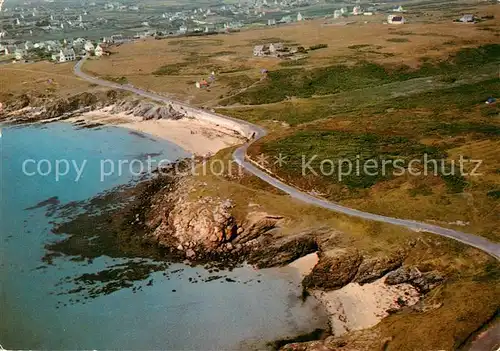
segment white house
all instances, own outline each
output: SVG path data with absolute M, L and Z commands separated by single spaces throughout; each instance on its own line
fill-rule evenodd
M 26 54 L 26 51 L 21 49 L 17 49 L 16 51 L 15 49 L 14 56 L 15 54 L 15 59 L 19 61 L 20 59 L 21 61 Z
M 392 24 L 404 24 L 406 21 L 404 17 L 400 15 L 389 15 L 387 19 L 387 23 Z
M 97 57 L 101 57 L 103 55 L 104 51 L 102 47 L 98 44 L 95 49 L 94 52 L 95 56 Z
M 30 50 L 34 48 L 34 46 L 32 42 L 30 41 L 26 41 L 24 44 L 24 49 L 26 50 Z
M 302 14 L 299 12 L 297 15 L 297 21 L 303 21 L 303 19 L 304 19 Z
M 268 22 L 268 26 L 272 26 L 276 25 L 276 19 L 269 19 Z
M 84 50 L 88 52 L 91 52 L 95 50 L 95 47 L 93 43 L 89 40 L 90 41 L 86 41 L 84 45 Z
M 334 19 L 338 19 L 339 18 L 343 15 L 342 14 L 341 10 L 335 10 L 333 15 Z
M 265 56 L 268 51 L 269 53 L 269 47 L 266 45 L 258 45 L 254 47 L 253 51 L 253 55 L 256 56 Z
M 475 22 L 475 18 L 473 14 L 464 14 L 459 20 L 460 22 L 465 23 L 473 23 Z
M 293 22 L 292 17 L 288 15 L 287 16 L 283 16 L 280 20 L 279 22 L 282 23 L 289 23 Z
M 4 47 L 4 54 L 6 55 L 10 55 L 14 54 L 17 49 L 18 48 L 14 45 L 7 45 L 5 46 Z
M 76 55 L 74 50 L 72 49 L 61 49 L 59 55 L 59 62 L 65 62 L 72 61 L 76 60 Z
M 279 51 L 283 51 L 284 50 L 284 46 L 283 43 L 271 43 L 269 46 L 269 51 L 271 54 L 275 54 Z

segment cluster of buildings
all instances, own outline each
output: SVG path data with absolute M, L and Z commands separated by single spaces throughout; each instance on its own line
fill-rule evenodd
M 64 62 L 73 61 L 82 56 L 89 55 L 100 57 L 110 53 L 106 50 L 107 46 L 105 43 L 93 43 L 92 41 L 82 38 L 78 38 L 74 40 L 55 41 L 51 40 L 34 43 L 28 40 L 22 44 L 8 44 L 0 43 L 0 55 L 9 56 L 18 61 L 41 58 L 46 59 L 50 59 L 55 62 Z
M 256 57 L 273 57 L 286 59 L 299 58 L 300 55 L 305 55 L 306 51 L 304 47 L 297 46 L 293 47 L 286 47 L 283 43 L 272 43 L 260 45 L 256 45 L 253 49 L 253 55 Z

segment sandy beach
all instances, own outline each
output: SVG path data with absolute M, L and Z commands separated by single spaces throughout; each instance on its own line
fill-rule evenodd
M 413 305 L 419 301 L 419 294 L 414 287 L 409 284 L 385 285 L 385 276 L 373 282 L 362 285 L 355 283 L 350 283 L 342 288 L 337 290 L 326 292 L 316 290 L 311 294 L 324 304 L 330 317 L 330 322 L 334 335 L 339 336 L 351 331 L 369 328 L 377 324 L 390 313 L 386 311 L 393 308 L 399 309 L 398 299 L 403 300 L 405 304 L 409 306 Z
M 98 123 L 115 125 L 171 141 L 185 150 L 197 156 L 205 156 L 212 155 L 222 149 L 242 143 L 246 140 L 232 130 L 204 121 L 187 117 L 177 120 L 159 119 L 161 120 L 143 120 L 143 118 L 123 113 L 111 113 L 112 106 L 101 109 L 85 113 L 69 120 L 72 122 L 83 121 L 89 124 Z
M 316 252 L 309 254 L 298 259 L 292 262 L 287 266 L 297 270 L 298 274 L 300 275 L 302 279 L 311 273 L 313 269 L 319 261 L 319 259 L 318 255 Z

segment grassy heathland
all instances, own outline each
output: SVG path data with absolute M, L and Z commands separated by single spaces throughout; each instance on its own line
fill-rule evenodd
M 270 72 L 266 80 L 243 92 L 222 101 L 224 108 L 219 108 L 218 112 L 268 126 L 273 132 L 250 148 L 249 155 L 256 160 L 260 154 L 267 155 L 271 161 L 266 168 L 287 181 L 307 191 L 314 191 L 329 199 L 369 211 L 393 216 L 438 222 L 444 225 L 464 227 L 493 239 L 499 239 L 498 218 L 500 171 L 500 158 L 495 151 L 500 144 L 500 108 L 498 104 L 486 105 L 487 97 L 500 97 L 500 82 L 497 71 L 500 60 L 500 44 L 487 44 L 482 46 L 457 50 L 449 59 L 440 61 L 426 60 L 416 70 L 406 66 L 390 67 L 368 62 L 347 66 L 338 65 L 313 69 L 280 69 Z M 395 168 L 390 164 L 382 168 L 383 161 L 400 160 L 406 170 L 411 160 L 425 161 L 425 157 L 439 163 L 429 163 L 426 175 L 394 175 Z M 338 161 L 345 159 L 362 164 L 368 160 L 377 160 L 377 172 L 353 172 L 340 176 L 340 172 L 347 173 L 350 166 Z M 457 163 L 460 157 L 466 160 L 482 160 L 476 176 L 460 174 Z M 330 162 L 325 167 L 326 172 L 320 172 L 321 162 L 331 159 L 338 170 L 332 171 Z M 274 164 L 274 157 L 281 155 L 287 156 L 284 165 Z M 463 167 L 470 172 L 474 165 L 471 161 Z M 316 172 L 303 171 L 306 163 Z M 455 163 L 455 172 L 451 174 Z

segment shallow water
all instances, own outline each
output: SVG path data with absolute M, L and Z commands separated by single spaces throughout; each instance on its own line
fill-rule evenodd
M 295 272 L 285 269 L 256 270 L 246 266 L 234 270 L 210 273 L 201 267 L 192 267 L 182 264 L 170 264 L 166 270 L 154 272 L 145 280 L 131 282 L 131 287 L 91 299 L 83 294 L 58 294 L 71 288 L 71 282 L 65 279 L 95 272 L 132 261 L 145 261 L 139 259 L 111 258 L 104 255 L 91 261 L 76 262 L 69 257 L 55 258 L 50 266 L 40 260 L 46 253 L 45 244 L 61 238 L 51 233 L 53 217 L 47 216 L 47 209 L 58 204 L 84 200 L 112 187 L 129 182 L 134 177 L 127 168 L 120 175 L 118 170 L 101 180 L 100 168 L 102 159 L 109 159 L 106 165 L 117 164 L 118 160 L 145 159 L 148 155 L 155 159 L 187 157 L 187 153 L 174 144 L 114 127 L 78 130 L 69 124 L 57 123 L 43 126 L 4 128 L 1 140 L 1 173 L 0 228 L 1 232 L 0 263 L 0 345 L 10 349 L 220 349 L 254 348 L 262 346 L 262 342 L 294 335 L 324 326 L 325 320 L 314 299 L 303 304 L 299 296 L 301 292 Z M 46 159 L 54 166 L 56 159 L 74 160 L 77 166 L 87 160 L 80 179 L 76 182 L 77 173 L 74 169 L 57 179 L 53 172 L 45 176 L 23 174 L 22 166 L 25 159 Z M 35 173 L 36 167 L 31 163 L 27 171 Z

